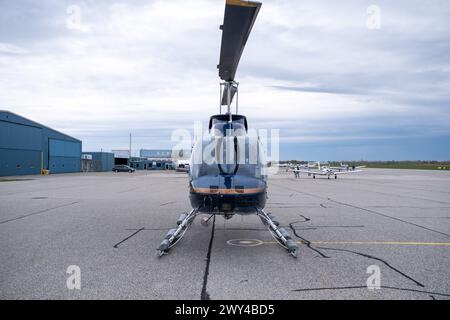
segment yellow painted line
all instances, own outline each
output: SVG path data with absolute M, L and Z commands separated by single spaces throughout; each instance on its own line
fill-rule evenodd
M 450 246 L 450 242 L 410 242 L 388 241 L 311 241 L 311 244 L 325 244 L 334 245 L 332 244 L 339 245 L 351 244 L 358 245 L 399 245 L 422 246 Z M 275 244 L 279 242 L 274 241 L 269 241 L 267 242 L 262 242 L 265 244 Z M 302 241 L 297 241 L 296 244 L 306 244 L 306 242 Z

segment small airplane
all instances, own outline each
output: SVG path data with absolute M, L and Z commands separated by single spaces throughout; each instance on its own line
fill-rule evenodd
M 347 164 L 345 164 L 341 162 L 340 165 L 340 167 L 331 167 L 329 168 L 334 169 L 340 171 L 356 171 L 354 170 L 364 168 L 367 166 L 355 166 L 353 165 L 351 166 Z
M 298 167 L 301 168 L 307 168 L 308 166 L 308 164 L 302 163 L 297 163 L 297 164 L 289 162 L 290 163 L 281 163 L 277 165 L 281 168 L 283 168 L 287 170 L 285 171 L 293 170 Z
M 364 166 L 354 167 L 350 167 L 341 163 L 341 167 L 333 167 L 326 165 L 322 167 L 319 161 L 317 163 L 317 169 L 312 168 L 311 164 L 308 165 L 308 168 L 304 169 L 297 168 L 293 170 L 298 178 L 300 173 L 307 173 L 309 177 L 311 174 L 315 180 L 316 176 L 327 176 L 328 180 L 332 175 L 336 180 L 338 175 L 343 174 L 362 172 L 361 168 L 366 167 Z
M 297 164 L 297 165 L 290 162 L 288 163 L 282 163 L 278 164 L 279 168 L 283 168 L 287 172 L 294 169 L 298 166 L 302 168 L 306 167 L 302 164 L 303 165 Z
M 267 162 L 261 140 L 249 135 L 247 119 L 244 115 L 238 113 L 238 84 L 235 80 L 235 75 L 240 58 L 261 6 L 261 2 L 238 0 L 226 0 L 224 22 L 220 28 L 222 32 L 222 39 L 219 66 L 219 76 L 223 82 L 220 85 L 220 100 L 219 113 L 210 117 L 208 134 L 197 139 L 192 150 L 189 171 L 189 197 L 192 209 L 189 213 L 182 213 L 177 222 L 177 227 L 169 230 L 157 249 L 158 256 L 166 254 L 175 244 L 179 242 L 198 214 L 208 214 L 200 222 L 205 226 L 212 217 L 221 216 L 226 219 L 230 219 L 236 215 L 256 214 L 281 246 L 285 248 L 289 254 L 296 257 L 298 247 L 286 229 L 279 227 L 280 223 L 272 214 L 264 211 L 267 197 Z M 231 104 L 234 96 L 236 96 L 236 113 L 232 113 Z M 222 106 L 227 106 L 227 112 L 222 114 Z M 252 158 L 252 149 L 256 156 Z

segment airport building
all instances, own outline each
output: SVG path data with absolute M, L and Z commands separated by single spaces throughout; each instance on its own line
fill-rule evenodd
M 114 164 L 117 165 L 130 165 L 131 154 L 129 149 L 127 150 L 122 149 L 118 150 L 112 150 L 112 152 L 114 155 Z
M 169 170 L 175 168 L 174 160 L 172 157 L 172 150 L 154 149 L 140 149 L 139 153 L 140 157 L 131 159 L 130 166 L 131 166 L 138 170 Z
M 130 160 L 130 167 L 134 168 L 137 170 L 170 170 L 175 169 L 175 165 L 171 159 L 152 159 L 137 157 L 132 157 Z
M 8 111 L 0 111 L 0 176 L 27 175 L 40 174 L 42 170 L 47 170 L 51 173 L 61 173 L 80 172 L 81 168 L 81 159 L 82 141 L 33 121 Z
M 101 172 L 112 171 L 115 161 L 114 153 L 104 152 L 83 152 L 81 157 L 82 159 L 82 172 Z
M 174 169 L 184 171 L 189 167 L 190 158 L 191 154 L 191 150 L 179 149 L 181 150 L 156 150 L 140 149 L 140 158 L 142 159 L 149 160 L 151 165 L 145 164 L 148 169 L 154 169 L 158 170 L 165 169 Z M 138 165 L 142 166 L 141 164 Z
M 171 160 L 172 158 L 172 151 L 170 150 L 154 150 L 144 149 L 140 149 L 140 157 L 143 158 L 158 160 Z

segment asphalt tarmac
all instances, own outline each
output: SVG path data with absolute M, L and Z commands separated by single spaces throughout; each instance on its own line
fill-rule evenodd
M 266 209 L 274 214 L 299 244 L 298 258 L 294 258 L 278 245 L 256 216 L 236 216 L 229 220 L 218 217 L 211 219 L 207 227 L 202 226 L 198 217 L 180 242 L 165 256 L 157 258 L 156 249 L 169 228 L 173 228 L 180 213 L 190 210 L 186 173 L 141 171 L 132 174 L 107 172 L 0 178 L 0 299 L 438 299 L 450 300 L 450 172 L 367 169 L 362 173 L 340 176 L 336 180 L 319 177 L 313 179 L 304 175 L 295 180 L 293 173 L 283 171 L 269 178 L 269 197 Z M 77 274 L 67 273 L 69 265 L 79 269 L 80 290 L 70 285 Z

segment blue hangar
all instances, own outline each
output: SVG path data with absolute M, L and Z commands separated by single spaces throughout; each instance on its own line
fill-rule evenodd
M 4 111 L 0 110 L 0 176 L 27 175 L 40 174 L 42 170 L 49 170 L 50 173 L 68 173 L 81 171 L 81 160 L 82 142 L 79 140 L 30 120 L 8 111 Z

